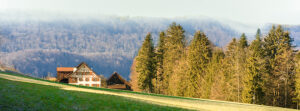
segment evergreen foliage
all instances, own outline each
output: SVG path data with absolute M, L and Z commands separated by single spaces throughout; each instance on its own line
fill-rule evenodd
M 263 46 L 260 36 L 261 36 L 260 29 L 258 29 L 257 32 L 256 36 L 256 40 L 252 41 L 251 45 L 250 45 L 248 54 L 249 56 L 246 60 L 246 74 L 244 78 L 244 86 L 242 96 L 242 100 L 244 103 L 263 104 L 264 100 L 264 89 L 263 91 L 264 86 L 264 82 L 263 78 L 266 73 L 265 72 L 265 63 Z
M 156 62 L 156 70 L 155 83 L 154 81 L 155 85 L 155 92 L 160 94 L 162 91 L 161 86 L 162 88 L 163 76 L 164 71 L 163 68 L 163 63 L 164 49 L 165 41 L 164 43 L 165 39 L 164 41 L 165 37 L 165 33 L 164 32 L 160 32 L 158 46 L 157 44 L 156 50 L 156 54 L 155 58 Z
M 265 42 L 264 47 L 267 49 L 265 49 L 267 61 L 267 70 L 269 75 L 268 76 L 266 86 L 269 90 L 268 89 L 266 93 L 267 103 L 265 104 L 269 105 L 286 107 L 290 107 L 292 101 L 294 90 L 294 62 L 293 57 L 294 55 L 291 43 L 292 41 L 291 36 L 290 38 L 289 32 L 283 30 L 283 29 L 280 25 L 277 27 L 273 26 L 264 40 Z
M 226 50 L 214 46 L 203 32 L 197 31 L 187 48 L 183 28 L 174 22 L 165 32 L 161 32 L 159 41 L 155 51 L 155 61 L 153 61 L 154 53 L 152 42 L 150 35 L 147 36 L 140 50 L 136 60 L 136 71 L 139 75 L 139 88 L 143 90 L 149 90 L 162 94 L 180 96 L 202 98 L 258 104 L 295 108 L 295 100 L 299 105 L 300 96 L 300 53 L 295 58 L 295 52 L 289 32 L 284 30 L 281 26 L 273 27 L 265 37 L 262 36 L 260 29 L 258 29 L 254 39 L 249 45 L 246 35 L 243 33 L 239 39 L 233 38 L 231 42 L 227 45 Z M 154 78 L 151 83 L 148 78 Z M 152 83 L 155 87 L 152 90 Z
M 203 32 L 197 31 L 195 34 L 190 46 L 189 45 L 188 56 L 189 70 L 188 73 L 189 79 L 187 92 L 189 97 L 202 97 L 202 89 L 206 89 L 203 87 L 207 87 L 202 83 L 205 83 L 205 78 L 207 73 L 208 62 L 209 64 L 212 54 L 212 49 L 211 49 L 209 40 Z
M 227 49 L 225 53 L 226 55 L 224 59 L 224 68 L 223 70 L 225 74 L 224 73 L 226 87 L 225 92 L 225 93 L 229 94 L 223 99 L 230 101 L 239 101 L 239 86 L 240 80 L 239 82 L 240 76 L 239 78 L 238 62 L 239 64 L 238 57 L 238 49 L 239 44 L 237 40 L 234 37 L 227 47 Z
M 151 35 L 152 34 L 148 33 L 142 46 L 140 49 L 136 59 L 136 71 L 138 74 L 138 84 L 139 88 L 143 90 L 144 91 L 148 92 L 152 92 L 153 91 L 153 87 L 152 80 L 154 76 L 155 68 L 155 63 L 154 56 L 155 56 L 154 52 L 154 48 Z
M 170 91 L 174 89 L 170 89 L 169 84 L 170 86 L 169 80 L 170 82 L 170 76 L 172 76 L 174 66 L 178 65 L 178 61 L 181 57 L 184 52 L 185 47 L 186 43 L 184 32 L 185 32 L 182 26 L 175 23 L 172 23 L 166 31 L 166 36 L 164 40 L 165 44 L 166 47 L 164 48 L 163 63 L 164 63 L 163 66 L 164 71 L 163 76 L 163 81 L 162 88 L 164 89 L 163 94 L 170 94 Z M 172 83 L 171 85 L 173 85 Z

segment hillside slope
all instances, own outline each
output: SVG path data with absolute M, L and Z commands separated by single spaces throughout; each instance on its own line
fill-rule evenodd
M 62 91 L 61 89 L 65 90 L 76 91 L 74 97 L 73 95 L 59 96 L 61 100 L 55 100 L 60 103 L 61 102 L 63 106 L 65 102 L 69 100 L 80 100 L 76 102 L 82 102 L 81 98 L 78 99 L 76 95 L 82 92 L 87 92 L 93 94 L 99 94 L 99 96 L 103 95 L 112 95 L 111 98 L 115 98 L 114 96 L 129 98 L 134 99 L 131 101 L 137 101 L 137 100 L 145 102 L 145 105 L 148 106 L 146 103 L 150 103 L 165 106 L 171 106 L 167 109 L 174 110 L 170 107 L 175 107 L 188 109 L 195 110 L 203 110 L 224 111 L 222 110 L 231 111 L 229 110 L 236 111 L 254 111 L 252 110 L 261 111 L 283 111 L 294 110 L 292 109 L 288 109 L 284 108 L 274 107 L 259 105 L 246 104 L 231 102 L 219 101 L 200 99 L 187 98 L 161 95 L 141 93 L 126 91 L 115 90 L 98 88 L 92 88 L 81 86 L 82 87 L 70 85 L 55 83 L 41 80 L 14 74 L 4 73 L 2 72 L 0 75 L 0 80 L 3 84 L 0 91 L 6 91 L 6 93 L 0 93 L 1 94 L 7 94 L 5 95 L 0 95 L 0 97 L 3 96 L 7 97 L 15 93 L 7 93 L 11 87 L 17 87 L 13 85 L 8 85 L 14 82 L 9 83 L 7 80 L 14 81 L 17 83 L 22 82 L 22 84 L 35 84 L 34 87 L 36 87 L 36 84 L 43 85 L 43 89 L 52 91 L 54 90 L 47 89 L 46 85 L 47 86 L 54 88 L 58 90 Z M 107 106 L 105 105 L 117 105 L 118 110 L 131 110 L 129 109 L 121 109 L 124 108 L 132 107 L 131 102 L 125 99 L 121 106 L 117 104 L 107 104 L 99 102 L 99 109 Z M 38 107 L 39 109 L 43 105 L 45 105 L 41 102 L 37 102 L 40 100 L 35 100 L 37 104 L 32 104 L 32 108 Z M 4 101 L 8 101 L 5 99 L 1 101 L 1 106 L 5 106 Z M 36 92 L 43 93 L 45 92 L 41 90 L 37 91 L 35 89 L 32 93 Z M 41 96 L 41 99 L 45 99 L 50 98 L 47 96 Z M 114 103 L 108 97 L 107 103 Z M 77 105 L 71 105 L 74 108 L 82 108 Z M 92 98 L 93 104 L 97 104 L 98 102 L 93 99 Z M 19 97 L 22 100 L 28 100 L 23 98 L 30 98 L 28 97 Z M 69 93 L 69 91 L 63 91 L 63 93 Z M 152 109 L 155 110 L 164 110 L 163 108 L 161 109 Z M 89 100 L 84 101 L 88 103 L 89 103 Z M 7 89 L 2 87 L 10 87 Z M 34 96 L 34 94 L 29 95 L 28 96 Z M 125 107 L 127 103 L 129 107 Z M 7 100 L 13 99 L 13 97 Z M 55 96 L 51 94 L 50 96 Z M 27 90 L 23 90 L 23 92 Z M 45 94 L 40 94 L 43 95 Z M 138 107 L 141 108 L 143 107 Z
M 89 93 L 85 92 L 71 91 L 61 90 L 60 88 L 51 86 L 36 84 L 20 82 L 12 81 L 6 79 L 0 78 L 0 111 L 14 111 L 19 110 L 19 111 L 23 110 L 32 111 L 71 111 L 78 110 L 83 111 L 81 110 L 96 111 L 113 111 L 126 110 L 130 111 L 137 110 L 156 110 L 171 111 L 188 110 L 186 109 L 178 108 L 174 107 L 162 106 L 140 101 L 128 98 L 116 96 L 100 94 Z

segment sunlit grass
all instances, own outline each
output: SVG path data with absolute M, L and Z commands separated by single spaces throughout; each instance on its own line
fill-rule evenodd
M 109 111 L 120 110 L 128 110 L 133 111 L 138 110 L 136 111 L 143 110 L 161 110 L 165 111 L 172 110 L 187 110 L 183 109 L 165 106 L 156 105 L 136 100 L 123 97 L 109 95 L 97 94 L 83 92 L 62 90 L 57 87 L 51 86 L 40 85 L 36 84 L 11 81 L 0 78 L 0 109 L 4 111 L 11 110 L 54 110 L 52 111 L 59 110 L 101 110 L 101 111 L 105 110 Z

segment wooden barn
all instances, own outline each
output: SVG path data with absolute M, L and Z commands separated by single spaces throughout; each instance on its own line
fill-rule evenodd
M 57 67 L 57 81 L 61 82 L 66 83 L 77 85 L 91 86 L 96 87 L 101 87 L 101 80 L 100 76 L 95 73 L 86 63 L 82 62 L 76 67 Z
M 57 81 L 60 82 L 64 83 L 68 83 L 69 75 L 70 75 L 77 70 L 76 69 L 75 67 L 57 67 Z
M 131 90 L 131 86 L 129 82 L 128 82 L 124 79 L 116 72 L 114 72 L 109 78 L 107 81 L 107 87 L 111 89 L 116 89 L 127 90 Z

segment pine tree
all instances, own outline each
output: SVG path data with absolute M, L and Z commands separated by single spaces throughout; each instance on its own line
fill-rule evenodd
M 240 48 L 244 48 L 248 47 L 248 44 L 247 39 L 245 33 L 242 33 L 242 34 L 239 41 L 239 46 Z
M 189 45 L 188 56 L 189 70 L 188 74 L 189 74 L 188 94 L 189 96 L 194 97 L 200 97 L 202 96 L 201 91 L 201 89 L 205 89 L 202 87 L 205 87 L 203 83 L 205 78 L 204 77 L 206 76 L 207 72 L 206 70 L 209 62 L 211 58 L 212 54 L 212 50 L 210 44 L 210 42 L 206 36 L 203 32 L 197 31 L 195 34 L 190 46 Z
M 239 42 L 238 40 L 238 45 L 237 50 L 238 50 L 236 54 L 237 59 L 236 64 L 236 71 L 235 76 L 237 79 L 237 102 L 240 102 L 242 98 L 241 97 L 244 84 L 243 83 L 243 79 L 246 74 L 246 62 L 248 46 L 247 38 L 245 34 L 243 33 L 241 36 Z
M 136 71 L 138 74 L 138 83 L 139 89 L 140 89 L 147 92 L 151 92 L 153 91 L 153 87 L 152 80 L 154 76 L 155 68 L 155 63 L 154 56 L 155 56 L 154 52 L 154 48 L 151 35 L 152 34 L 148 33 L 143 43 L 141 48 L 140 49 L 136 58 Z
M 226 91 L 228 94 L 228 95 L 225 100 L 240 102 L 241 100 L 242 91 L 243 87 L 243 80 L 245 73 L 246 54 L 248 45 L 247 40 L 247 39 L 244 33 L 243 33 L 238 42 L 234 37 L 233 39 L 229 44 L 227 47 L 226 54 L 226 56 L 224 60 L 224 67 L 225 67 L 224 71 L 226 79 L 225 79 L 228 84 L 227 87 Z
M 263 77 L 265 74 L 265 64 L 264 55 L 263 44 L 260 38 L 261 34 L 260 33 L 260 29 L 257 30 L 256 39 L 251 44 L 249 48 L 249 52 L 248 53 L 249 57 L 247 58 L 246 69 L 246 74 L 244 77 L 244 86 L 242 94 L 242 101 L 246 103 L 261 104 L 265 101 L 263 99 L 264 95 L 263 86 L 264 84 Z
M 207 72 L 202 83 L 204 87 L 202 87 L 202 98 L 204 98 L 208 99 L 215 95 L 211 93 L 215 92 L 212 90 L 217 87 L 213 87 L 213 85 L 214 83 L 219 84 L 221 81 L 215 77 L 220 75 L 222 72 L 222 60 L 223 60 L 225 56 L 224 52 L 220 48 L 216 47 L 214 47 L 212 55 L 211 60 L 208 65 L 206 70 Z
M 295 66 L 293 58 L 294 54 L 293 52 L 293 48 L 291 44 L 292 40 L 289 34 L 289 32 L 283 30 L 283 28 L 279 25 L 278 27 L 272 26 L 272 28 L 267 35 L 264 40 L 265 41 L 265 45 L 264 45 L 266 53 L 267 60 L 268 70 L 267 70 L 269 74 L 267 80 L 268 80 L 266 84 L 269 90 L 266 91 L 267 105 L 279 106 L 284 107 L 289 107 L 292 105 L 291 100 L 293 96 L 294 90 L 294 68 Z
M 224 69 L 223 69 L 225 84 L 226 84 L 223 92 L 227 95 L 224 98 L 225 100 L 230 101 L 238 101 L 238 80 L 237 76 L 236 76 L 238 72 L 237 71 L 238 68 L 237 67 L 238 60 L 237 56 L 238 50 L 238 43 L 236 39 L 234 37 L 227 47 L 227 49 L 225 53 L 225 56 L 223 65 Z
M 184 52 L 186 42 L 184 34 L 185 31 L 183 29 L 181 25 L 177 25 L 176 23 L 172 23 L 169 27 L 166 32 L 166 36 L 164 40 L 165 44 L 164 50 L 163 61 L 163 71 L 164 69 L 163 76 L 163 85 L 162 89 L 164 89 L 163 94 L 169 94 L 170 92 L 170 90 L 175 90 L 169 88 L 169 84 L 170 78 L 169 78 L 173 73 L 174 66 L 175 66 L 178 64 L 178 60 L 182 57 L 182 55 Z
M 163 64 L 164 48 L 165 43 L 164 41 L 165 37 L 165 33 L 163 32 L 161 32 L 159 36 L 159 40 L 158 44 L 156 48 L 156 58 L 155 56 L 156 62 L 156 69 L 155 84 L 155 92 L 160 94 L 162 91 L 161 86 L 162 88 L 163 76 L 164 71 L 163 68 Z
M 220 100 L 225 100 L 226 96 L 228 96 L 226 91 L 227 87 L 226 75 L 226 71 L 225 69 L 227 68 L 225 64 L 224 65 L 225 61 L 224 59 L 225 55 L 222 49 L 214 49 L 214 50 L 212 58 L 210 65 L 208 69 L 212 77 L 213 77 L 212 82 L 212 87 L 210 89 L 210 94 L 206 94 L 209 95 L 210 95 L 209 99 Z
M 171 89 L 173 89 L 174 90 L 170 90 L 170 95 L 177 96 L 186 96 L 187 86 L 188 82 L 188 78 L 187 74 L 188 70 L 188 62 L 186 56 L 188 54 L 184 53 L 181 58 L 182 59 L 178 60 L 178 64 L 175 66 L 174 67 L 173 72 L 175 72 L 171 75 L 170 76 L 170 81 L 171 79 L 170 84 L 172 84 L 168 87 Z
M 296 98 L 294 100 L 295 103 L 296 101 L 297 105 L 297 109 L 300 104 L 300 52 L 298 51 L 295 57 L 296 63 L 296 68 L 295 83 L 296 81 L 295 86 L 295 92 Z

